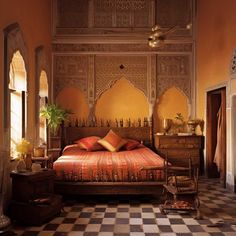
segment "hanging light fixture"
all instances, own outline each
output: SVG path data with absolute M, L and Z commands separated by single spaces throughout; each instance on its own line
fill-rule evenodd
M 177 25 L 178 26 L 174 26 L 165 31 L 163 31 L 159 25 L 154 25 L 152 28 L 152 32 L 150 36 L 148 38 L 148 42 L 150 47 L 156 48 L 161 47 L 164 45 L 166 38 L 167 35 L 171 33 L 172 33 L 178 29 L 182 28 L 181 27 Z M 186 29 L 190 30 L 192 26 L 192 25 L 190 22 L 187 26 L 186 24 Z

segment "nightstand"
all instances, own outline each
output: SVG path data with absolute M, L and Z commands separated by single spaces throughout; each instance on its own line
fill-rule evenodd
M 184 163 L 188 163 L 188 159 L 191 157 L 192 162 L 193 166 L 197 167 L 200 169 L 200 173 L 203 174 L 204 165 L 203 162 L 204 136 L 192 135 L 187 136 L 169 135 L 155 135 L 155 147 L 157 151 L 161 156 L 165 156 L 167 155 L 169 160 L 173 160 L 176 165 L 178 165 Z
M 23 172 L 21 173 L 13 171 L 10 175 L 12 179 L 12 200 L 10 206 L 10 211 L 11 219 L 15 220 L 21 223 L 29 225 L 40 225 L 47 220 L 60 213 L 62 206 L 62 196 L 53 194 L 54 176 L 55 175 L 54 170 L 46 169 L 41 171 L 33 172 Z

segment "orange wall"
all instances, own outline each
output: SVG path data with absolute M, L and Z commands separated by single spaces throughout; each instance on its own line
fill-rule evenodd
M 70 121 L 75 122 L 75 119 L 81 119 L 87 120 L 89 112 L 89 109 L 87 101 L 85 98 L 84 94 L 80 89 L 71 87 L 66 87 L 60 92 L 56 98 L 56 103 L 65 109 L 69 109 L 72 113 L 69 118 Z
M 131 122 L 135 122 L 137 125 L 137 119 L 139 118 L 143 121 L 144 117 L 149 117 L 149 104 L 147 99 L 145 95 L 139 90 L 132 85 L 128 80 L 124 79 L 120 79 L 109 89 L 103 93 L 96 103 L 95 112 L 95 116 L 99 119 L 110 120 L 115 121 L 115 119 L 124 119 L 124 122 L 130 118 Z
M 27 124 L 28 135 L 32 140 L 35 135 L 34 104 L 35 95 L 34 92 L 35 86 L 34 82 L 35 72 L 35 48 L 40 45 L 44 46 L 49 62 L 50 64 L 51 54 L 51 0 L 36 0 L 32 1 L 28 0 L 8 0 L 6 1 L 0 1 L 0 46 L 0 77 L 1 89 L 3 85 L 3 29 L 14 22 L 18 22 L 20 26 L 23 36 L 28 52 L 29 69 L 28 74 L 29 87 L 28 96 L 28 120 Z M 1 109 L 0 112 L 0 147 L 3 142 L 3 136 L 2 113 L 3 101 L 2 92 L 0 92 Z
M 236 0 L 229 0 L 225 1 L 219 0 L 197 0 L 197 30 L 196 34 L 197 50 L 196 49 L 197 57 L 197 65 L 196 69 L 197 73 L 196 75 L 197 79 L 197 117 L 204 117 L 205 103 L 205 89 L 229 80 L 229 71 L 231 58 L 234 48 L 236 48 L 236 32 L 235 28 L 236 22 L 236 13 L 235 15 L 236 4 Z
M 184 121 L 187 121 L 189 117 L 188 105 L 188 101 L 186 96 L 176 88 L 172 87 L 173 88 L 168 89 L 160 98 L 158 102 L 156 107 L 157 107 L 154 112 L 154 117 L 156 117 L 156 128 L 155 130 L 159 132 L 163 132 L 163 119 L 172 119 L 173 124 L 174 123 L 178 122 L 175 118 L 177 114 L 177 113 L 181 113 L 184 118 Z M 173 131 L 175 130 L 171 130 L 171 132 Z

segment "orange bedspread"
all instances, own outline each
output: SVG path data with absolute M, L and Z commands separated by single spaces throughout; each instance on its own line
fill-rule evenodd
M 148 181 L 163 180 L 163 170 L 155 170 L 141 171 L 141 168 L 147 166 L 156 166 L 163 167 L 165 160 L 148 148 L 143 146 L 133 150 L 129 151 L 122 151 L 116 152 L 102 151 L 88 152 L 84 150 L 79 149 L 78 145 L 71 145 L 66 147 L 64 151 L 62 156 L 57 159 L 54 163 L 53 168 L 56 172 L 56 179 L 66 181 L 127 181 L 131 182 L 136 181 Z

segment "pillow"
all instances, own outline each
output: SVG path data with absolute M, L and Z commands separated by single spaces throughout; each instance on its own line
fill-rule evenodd
M 111 130 L 110 130 L 104 138 L 99 140 L 98 143 L 102 145 L 103 147 L 112 152 L 116 152 L 119 151 L 120 148 L 128 142 L 124 139 L 123 139 L 118 135 Z
M 100 137 L 96 136 L 90 136 L 88 137 L 87 137 L 80 139 L 76 141 L 75 141 L 81 149 L 84 149 L 88 151 L 95 151 L 104 150 L 103 146 L 101 146 L 98 142 L 99 139 L 100 141 Z
M 121 148 L 128 151 L 131 150 L 132 150 L 140 146 L 140 142 L 139 142 L 136 140 L 131 139 L 126 139 L 127 141 L 127 143 Z

